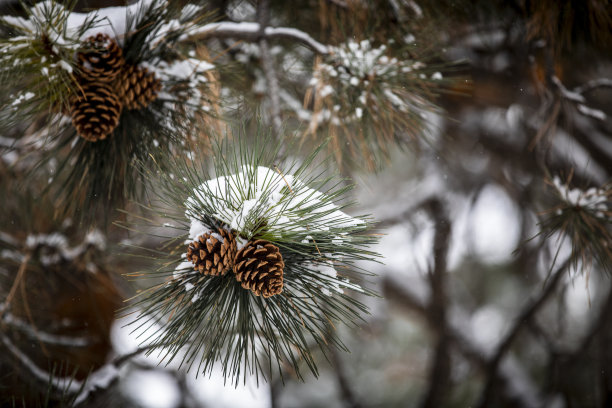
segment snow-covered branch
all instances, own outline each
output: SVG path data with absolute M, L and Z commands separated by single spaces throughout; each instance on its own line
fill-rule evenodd
M 599 78 L 590 81 L 580 86 L 574 88 L 573 92 L 580 94 L 583 94 L 599 88 L 612 88 L 612 78 Z
M 310 35 L 298 29 L 286 27 L 266 27 L 265 30 L 260 30 L 260 24 L 252 22 L 242 22 L 238 23 L 230 22 L 219 22 L 205 25 L 198 29 L 190 32 L 188 37 L 201 39 L 212 38 L 233 38 L 253 42 L 261 41 L 262 36 L 269 40 L 285 39 L 298 42 L 308 47 L 317 53 L 325 55 L 329 53 L 328 47 L 312 38 Z
M 31 359 L 9 340 L 5 335 L 0 336 L 0 340 L 6 349 L 20 362 L 23 367 L 27 369 L 32 376 L 39 381 L 48 384 L 51 378 L 51 383 L 55 389 L 64 392 L 75 393 L 79 391 L 81 387 L 81 383 L 69 377 L 61 377 L 55 376 L 48 372 L 38 367 Z
M 589 83 L 585 84 L 585 88 L 578 87 L 571 91 L 565 87 L 558 77 L 554 76 L 551 79 L 553 84 L 557 87 L 561 97 L 576 104 L 578 112 L 585 116 L 598 120 L 603 121 L 607 120 L 607 115 L 601 110 L 591 108 L 586 105 L 586 101 L 583 95 L 584 91 L 592 89 L 596 84 L 591 84 L 590 87 L 586 87 Z M 603 83 L 596 86 L 609 86 L 607 81 L 603 81 Z M 606 79 L 600 79 L 596 81 L 602 81 Z M 612 84 L 612 80 L 608 80 L 610 81 Z
M 76 347 L 84 347 L 89 345 L 92 343 L 93 339 L 85 337 L 71 336 L 66 336 L 49 333 L 36 329 L 26 322 L 16 317 L 9 313 L 6 313 L 2 319 L 2 323 L 20 331 L 32 339 L 40 341 L 49 344 Z

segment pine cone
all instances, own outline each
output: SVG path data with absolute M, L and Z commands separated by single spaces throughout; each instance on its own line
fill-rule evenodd
M 219 233 L 206 233 L 198 237 L 198 239 L 189 244 L 187 255 L 187 259 L 193 263 L 195 269 L 206 275 L 224 275 L 232 266 L 237 250 L 236 240 L 233 234 L 224 229 L 218 228 Z
M 261 239 L 250 242 L 237 253 L 233 270 L 237 279 L 245 289 L 249 289 L 254 292 L 256 296 L 262 295 L 267 298 L 282 292 L 283 286 L 283 275 L 284 263 L 278 247 L 271 243 Z
M 92 82 L 109 82 L 113 81 L 122 68 L 125 63 L 122 53 L 122 50 L 114 39 L 105 34 L 100 33 L 95 36 L 91 36 L 86 40 L 84 45 L 86 50 L 79 52 L 77 56 L 81 71 L 80 76 L 87 81 Z
M 116 89 L 122 103 L 126 108 L 131 110 L 144 108 L 157 98 L 157 94 L 161 88 L 161 82 L 152 72 L 148 72 L 147 68 L 143 68 L 131 65 L 126 65 L 119 76 Z
M 118 123 L 122 108 L 120 102 L 107 83 L 87 83 L 82 86 L 82 94 L 80 91 L 72 98 L 71 105 L 71 110 L 72 122 L 79 135 L 85 139 L 92 142 L 105 139 L 108 135 L 112 133 Z

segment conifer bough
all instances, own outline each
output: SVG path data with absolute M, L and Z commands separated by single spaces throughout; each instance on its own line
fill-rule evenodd
M 282 375 L 287 364 L 299 379 L 305 366 L 315 375 L 319 372 L 311 350 L 317 346 L 325 354 L 331 346 L 346 349 L 337 336 L 329 335 L 329 323 L 333 321 L 355 326 L 367 308 L 355 296 L 374 294 L 354 281 L 368 274 L 355 262 L 376 260 L 377 255 L 368 248 L 377 238 L 367 233 L 368 217 L 351 217 L 333 202 L 340 200 L 350 187 L 340 187 L 333 177 L 327 177 L 311 168 L 316 153 L 300 164 L 286 163 L 265 149 L 271 144 L 257 141 L 255 147 L 247 147 L 240 137 L 236 144 L 220 146 L 213 156 L 214 177 L 209 172 L 211 162 L 196 164 L 176 158 L 169 173 L 152 171 L 150 177 L 161 182 L 163 188 L 155 192 L 161 203 L 156 215 L 173 223 L 163 223 L 172 229 L 161 255 L 161 268 L 144 274 L 165 278 L 165 283 L 144 291 L 135 305 L 140 314 L 132 324 L 139 326 L 153 321 L 160 325 L 148 346 L 159 347 L 165 363 L 179 357 L 188 368 L 194 364 L 201 373 L 210 372 L 214 364 L 221 363 L 225 377 L 237 383 L 245 375 L 263 376 Z
M 115 129 L 119 122 L 122 109 L 132 110 L 145 108 L 156 99 L 162 85 L 160 80 L 151 72 L 144 68 L 126 63 L 123 57 L 123 52 L 116 40 L 112 39 L 106 34 L 100 33 L 90 37 L 83 44 L 84 50 L 77 54 L 79 70 L 78 75 L 80 86 L 73 98 L 71 109 L 72 122 L 78 134 L 86 140 L 93 142 L 106 139 Z

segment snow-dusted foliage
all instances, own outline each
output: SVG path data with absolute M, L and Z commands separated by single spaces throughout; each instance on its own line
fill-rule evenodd
M 553 184 L 558 194 L 569 206 L 587 211 L 596 217 L 607 220 L 610 216 L 610 211 L 612 207 L 612 190 L 604 188 L 590 188 L 585 191 L 578 188 L 572 188 L 566 183 L 564 184 L 558 176 L 553 179 Z
M 368 233 L 368 218 L 349 216 L 340 202 L 349 187 L 339 188 L 332 178 L 311 174 L 308 168 L 312 158 L 300 165 L 278 161 L 265 149 L 266 143 L 261 141 L 252 153 L 245 145 L 215 151 L 214 176 L 192 164 L 177 164 L 171 175 L 164 176 L 164 184 L 169 192 L 164 201 L 177 213 L 164 212 L 166 231 L 170 230 L 168 258 L 159 273 L 167 277 L 167 283 L 146 292 L 140 301 L 141 320 L 154 316 L 165 321 L 170 316 L 200 316 L 197 323 L 184 318 L 170 318 L 154 344 L 177 344 L 165 352 L 165 358 L 171 361 L 183 344 L 197 344 L 184 349 L 184 361 L 186 365 L 198 364 L 198 371 L 209 372 L 217 361 L 230 362 L 224 376 L 234 382 L 244 375 L 267 376 L 269 371 L 262 366 L 282 360 L 293 361 L 298 357 L 304 360 L 313 373 L 317 373 L 315 360 L 311 354 L 312 344 L 318 344 L 325 353 L 326 343 L 336 341 L 326 335 L 328 322 L 337 321 L 348 323 L 355 321 L 366 307 L 353 297 L 372 293 L 360 285 L 365 272 L 354 262 L 376 259 L 376 254 L 367 249 L 376 239 Z M 235 238 L 238 254 L 256 242 L 260 251 L 264 244 L 275 248 L 282 260 L 282 290 L 265 297 L 244 287 L 232 259 L 223 270 L 212 273 L 197 267 L 190 253 L 194 241 L 207 245 L 209 253 L 217 242 L 231 243 Z M 239 256 L 228 250 L 220 256 Z M 153 299 L 169 299 L 165 306 Z M 300 376 L 300 366 L 291 364 Z
M 440 72 L 420 61 L 392 56 L 392 45 L 383 44 L 376 46 L 369 40 L 356 41 L 350 40 L 345 43 L 329 48 L 329 55 L 316 64 L 310 84 L 314 100 L 314 111 L 307 131 L 314 134 L 320 127 L 324 134 L 326 129 L 332 134 L 332 148 L 336 150 L 336 156 L 364 157 L 370 166 L 382 156 L 386 156 L 392 145 L 421 137 L 425 131 L 426 113 L 435 109 L 430 100 L 443 78 Z

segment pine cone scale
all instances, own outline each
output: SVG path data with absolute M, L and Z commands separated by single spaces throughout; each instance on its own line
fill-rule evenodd
M 126 66 L 118 76 L 116 89 L 118 89 L 119 96 L 122 103 L 126 108 L 131 110 L 144 108 L 156 99 L 158 91 L 161 89 L 161 83 L 153 72 L 149 72 L 147 68 L 143 68 L 136 66 Z
M 198 239 L 189 244 L 186 255 L 187 259 L 194 264 L 194 269 L 205 275 L 223 275 L 232 267 L 237 249 L 236 241 L 234 235 L 228 231 L 221 228 L 217 231 L 222 240 L 217 239 L 212 233 L 206 233 L 198 237 Z
M 283 275 L 284 263 L 278 247 L 267 241 L 261 239 L 250 242 L 237 253 L 233 269 L 236 278 L 243 288 L 251 290 L 257 296 L 261 295 L 265 298 L 281 293 L 283 288 Z
M 102 82 L 85 83 L 82 87 L 82 95 L 75 96 L 71 102 L 71 110 L 72 122 L 79 135 L 85 139 L 92 142 L 105 139 L 115 128 L 118 124 L 121 110 L 121 104 L 108 85 Z
M 80 68 L 79 76 L 86 81 L 95 82 L 112 82 L 120 71 L 125 63 L 123 56 L 122 50 L 114 39 L 112 39 L 106 34 L 100 33 L 85 40 L 84 45 L 86 49 L 78 53 L 77 56 Z

